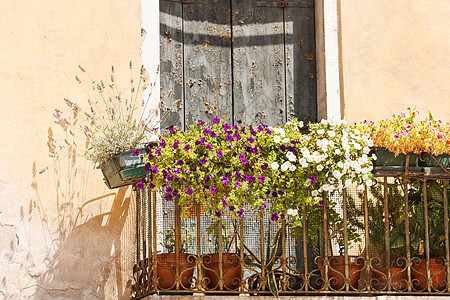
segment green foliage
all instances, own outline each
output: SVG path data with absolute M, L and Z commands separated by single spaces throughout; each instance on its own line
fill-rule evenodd
M 175 249 L 176 237 L 175 227 L 173 225 L 169 225 L 172 227 L 169 229 L 161 232 L 164 236 L 163 240 L 161 244 L 167 252 L 168 253 L 175 253 Z M 180 253 L 186 253 L 189 248 L 192 244 L 195 239 L 194 235 L 193 235 L 189 232 L 181 232 L 181 237 L 180 250 L 179 248 Z

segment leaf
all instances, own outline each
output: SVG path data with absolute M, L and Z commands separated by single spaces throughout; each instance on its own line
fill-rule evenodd
M 277 232 L 274 238 L 274 243 L 272 246 L 269 258 L 267 262 L 266 267 L 269 270 L 271 270 L 275 261 L 277 257 L 281 257 L 282 253 L 282 237 L 281 232 L 282 234 L 282 228 L 280 228 Z
M 276 280 L 275 273 L 276 272 L 270 272 L 268 275 L 268 285 L 271 292 L 274 296 L 278 298 L 279 294 L 279 292 Z
M 393 249 L 404 247 L 406 243 L 405 237 L 404 233 L 399 230 L 396 230 L 391 234 L 390 239 L 390 248 Z

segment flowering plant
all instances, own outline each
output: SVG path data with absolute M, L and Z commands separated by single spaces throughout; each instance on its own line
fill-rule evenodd
M 56 109 L 53 115 L 56 119 L 55 123 L 61 127 L 65 136 L 64 143 L 58 143 L 53 136 L 49 135 L 47 144 L 49 148 L 50 157 L 57 157 L 62 150 L 68 150 L 70 156 L 74 155 L 74 149 L 83 144 L 86 148 L 84 152 L 86 158 L 96 164 L 100 165 L 114 155 L 124 151 L 133 150 L 142 146 L 152 138 L 155 126 L 159 123 L 159 112 L 157 108 L 146 113 L 146 103 L 142 98 L 142 93 L 148 86 L 147 73 L 142 66 L 139 72 L 139 80 L 136 87 L 131 77 L 130 84 L 129 97 L 117 89 L 115 70 L 113 66 L 109 83 L 89 79 L 91 85 L 89 89 L 96 93 L 87 92 L 87 108 L 84 112 L 82 107 L 86 105 L 76 103 L 68 99 L 64 99 L 71 112 L 67 113 L 60 109 Z M 82 80 L 76 75 L 77 83 L 83 84 Z M 79 65 L 80 69 L 83 73 L 87 72 Z M 129 67 L 132 74 L 132 62 Z
M 362 131 L 368 133 L 373 141 L 373 146 L 385 148 L 397 155 L 401 153 L 414 153 L 419 154 L 423 152 L 427 152 L 436 155 L 446 153 L 450 153 L 450 125 L 440 120 L 435 121 L 430 112 L 427 119 L 419 121 L 415 118 L 419 115 L 419 111 L 414 108 L 408 108 L 407 111 L 394 116 L 390 119 L 380 120 L 379 124 L 375 124 L 371 122 L 366 121 L 358 126 Z
M 359 190 L 364 189 L 365 185 L 370 186 L 373 184 L 372 165 L 372 158 L 368 155 L 372 146 L 372 142 L 367 134 L 363 134 L 360 130 L 347 126 L 345 120 L 323 120 L 319 123 L 309 123 L 309 135 L 306 137 L 307 145 L 298 144 L 298 159 L 304 175 L 304 180 L 303 185 L 296 187 L 300 192 L 304 193 L 303 197 L 311 197 L 311 204 L 318 203 L 323 206 L 325 192 L 330 194 L 336 191 L 340 192 L 351 185 L 356 185 Z M 299 223 L 301 219 L 298 212 L 304 204 L 300 196 L 287 203 L 287 214 L 291 216 L 294 223 Z
M 198 121 L 184 132 L 172 126 L 168 127 L 168 132 L 160 136 L 158 145 L 151 148 L 146 158 L 146 169 L 152 173 L 152 182 L 147 183 L 150 188 L 162 189 L 164 199 L 171 201 L 177 196 L 182 207 L 197 201 L 205 202 L 216 218 L 220 217 L 225 209 L 229 209 L 234 216 L 243 216 L 247 204 L 256 208 L 263 205 L 263 197 L 267 189 L 266 178 L 262 173 L 269 165 L 263 161 L 264 153 L 264 142 L 272 132 L 265 126 L 259 126 L 255 128 L 239 124 L 232 126 L 215 117 L 212 124 L 207 124 L 202 121 Z M 144 183 L 140 182 L 137 187 L 143 187 Z

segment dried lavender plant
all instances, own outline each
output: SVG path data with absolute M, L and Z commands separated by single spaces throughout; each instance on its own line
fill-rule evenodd
M 100 165 L 114 155 L 124 151 L 133 150 L 143 146 L 147 143 L 156 138 L 156 131 L 160 121 L 159 108 L 147 111 L 147 105 L 149 101 L 142 98 L 143 92 L 148 86 L 148 74 L 142 65 L 139 71 L 139 80 L 135 86 L 132 62 L 129 66 L 130 73 L 129 96 L 124 94 L 118 86 L 114 66 L 111 69 L 111 75 L 106 85 L 103 80 L 97 81 L 91 79 L 84 68 L 79 65 L 79 68 L 89 81 L 91 86 L 85 86 L 85 81 L 81 80 L 79 76 L 75 76 L 76 81 L 84 86 L 86 90 L 96 91 L 93 93 L 86 92 L 88 111 L 82 111 L 81 106 L 68 99 L 64 99 L 66 105 L 71 111 L 65 114 L 61 108 L 54 111 L 55 123 L 59 125 L 65 135 L 64 141 L 58 143 L 51 133 L 49 134 L 47 142 L 50 157 L 58 157 L 64 152 L 73 157 L 77 153 L 74 149 L 82 147 L 85 158 L 91 161 L 96 165 Z M 150 90 L 148 99 L 153 92 Z M 154 82 L 151 87 L 155 86 Z

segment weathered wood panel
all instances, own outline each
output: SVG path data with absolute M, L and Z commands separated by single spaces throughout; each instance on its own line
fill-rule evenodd
M 176 2 L 160 0 L 160 63 L 161 101 L 163 106 L 167 111 L 160 127 L 164 128 L 170 125 L 174 125 L 183 129 L 184 119 L 184 109 L 183 72 L 183 51 L 182 34 L 183 30 L 182 9 L 182 4 Z
M 288 119 L 295 117 L 306 122 L 310 121 L 315 122 L 317 118 L 316 76 L 315 65 L 314 0 L 290 0 L 289 5 L 284 9 L 286 33 L 285 43 L 286 53 L 286 80 L 288 111 Z
M 284 45 L 283 8 L 264 6 L 256 6 L 262 1 L 248 0 L 232 0 L 233 16 L 232 20 L 233 24 L 234 86 L 234 97 L 235 119 L 241 119 L 248 124 L 257 124 L 280 125 L 285 123 L 286 119 L 284 56 Z
M 213 117 L 217 116 L 226 118 L 228 122 L 232 122 L 232 102 L 231 45 L 230 6 L 229 0 L 216 0 L 203 4 L 197 3 L 185 4 L 183 9 L 184 29 L 184 44 L 185 62 L 184 66 L 185 80 L 185 110 L 186 124 L 192 124 L 194 120 L 200 119 L 211 121 Z

